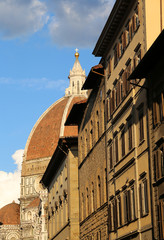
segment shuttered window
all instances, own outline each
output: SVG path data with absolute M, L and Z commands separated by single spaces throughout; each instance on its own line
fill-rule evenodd
M 112 143 L 109 148 L 109 152 L 110 160 L 110 169 L 114 168 L 113 167 L 113 152 Z
M 115 139 L 115 152 L 116 164 L 119 160 L 118 147 L 118 136 L 116 136 Z
M 139 195 L 140 209 L 140 217 L 144 216 L 143 215 L 143 211 L 142 202 L 142 186 L 143 185 L 139 184 Z
M 144 214 L 147 214 L 149 212 L 148 207 L 148 193 L 147 184 L 147 180 L 144 180 L 143 184 L 144 194 Z
M 117 199 L 114 199 L 113 204 L 112 202 L 113 212 L 113 222 L 114 230 L 116 233 L 118 225 L 117 220 Z
M 139 184 L 139 192 L 140 208 L 140 217 L 142 217 L 149 213 L 148 198 L 148 188 L 147 179 L 145 179 L 142 181 L 143 182 Z
M 128 122 L 128 138 L 129 152 L 132 148 L 132 120 L 131 118 Z
M 119 195 L 118 200 L 118 223 L 120 227 L 122 224 L 122 209 L 121 202 L 121 198 Z
M 139 111 L 139 137 L 140 143 L 144 138 L 144 129 L 143 114 L 143 106 Z
M 123 130 L 121 134 L 121 138 L 122 150 L 122 158 L 125 154 L 125 131 Z
M 122 75 L 123 89 L 123 97 L 125 97 L 127 93 L 127 74 L 125 70 Z
M 132 219 L 135 220 L 136 219 L 136 215 L 135 202 L 135 190 L 134 185 L 131 189 L 131 197 L 132 201 L 131 199 L 132 207 Z
M 108 213 L 108 220 L 109 218 L 108 222 L 109 220 L 108 224 L 109 228 L 109 232 L 113 231 L 112 230 L 112 222 L 111 209 L 111 204 L 109 204 Z
M 164 199 L 160 199 L 159 204 L 159 215 L 158 213 L 159 217 L 158 224 L 159 228 L 159 232 L 160 238 L 159 237 L 160 240 L 164 239 Z

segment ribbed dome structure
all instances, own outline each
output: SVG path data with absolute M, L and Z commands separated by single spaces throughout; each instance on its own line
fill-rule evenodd
M 5 206 L 0 209 L 0 222 L 4 225 L 19 225 L 20 223 L 20 205 L 14 202 Z
M 64 124 L 69 113 L 72 107 L 76 102 L 80 101 L 85 98 L 81 96 L 72 96 L 68 97 L 64 97 L 60 99 L 48 108 L 39 119 L 32 130 L 28 140 L 27 143 L 25 150 L 26 158 L 27 162 L 29 160 L 43 158 L 47 157 L 52 156 L 53 153 L 57 145 L 59 138 L 59 137 L 68 136 L 77 136 L 78 132 L 78 130 L 76 126 L 64 126 Z

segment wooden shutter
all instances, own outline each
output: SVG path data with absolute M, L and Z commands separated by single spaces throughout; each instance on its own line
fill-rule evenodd
M 111 204 L 109 204 L 108 213 L 108 222 L 109 232 L 113 231 L 112 230 L 112 223 L 111 210 Z
M 127 208 L 128 212 L 127 216 L 128 218 L 128 222 L 132 221 L 131 220 L 131 192 L 129 189 L 127 192 L 127 199 L 128 207 L 127 205 L 128 209 Z
M 117 46 L 117 62 L 120 56 L 120 43 L 118 43 Z
M 119 197 L 119 221 L 120 227 L 122 224 L 122 212 L 121 201 L 121 197 Z
M 126 95 L 126 72 L 124 71 L 122 75 L 123 87 L 123 97 L 127 96 Z
M 144 182 L 144 194 L 145 208 L 145 214 L 147 214 L 149 212 L 148 207 L 148 193 L 147 182 L 147 178 Z
M 113 165 L 113 156 L 112 147 L 112 143 L 110 146 L 110 169 L 112 169 Z
M 156 164 L 155 162 L 156 166 L 156 179 L 158 180 L 160 176 L 159 171 L 159 150 L 157 150 L 156 152 L 156 156 L 155 160 L 156 158 Z
M 108 122 L 109 118 L 109 99 L 107 97 L 106 102 L 106 122 Z
M 126 37 L 126 31 L 124 31 L 122 35 L 122 39 L 123 49 L 125 50 L 127 44 Z
M 119 105 L 120 101 L 120 81 L 118 81 L 117 86 L 117 105 Z
M 142 186 L 143 185 L 139 184 L 139 195 L 140 209 L 140 217 L 144 216 L 143 215 L 143 211 L 142 200 Z
M 108 73 L 110 76 L 111 72 L 111 57 L 109 58 L 108 69 Z
M 129 150 L 133 149 L 132 148 L 132 123 L 130 122 L 128 127 L 129 137 L 128 135 L 129 139 Z
M 119 159 L 118 158 L 118 137 L 116 137 L 115 140 L 115 149 L 116 163 L 117 163 Z
M 110 117 L 113 112 L 113 99 L 111 95 L 110 100 Z
M 117 230 L 118 224 L 118 220 L 117 207 L 117 200 L 116 197 L 114 202 L 115 210 L 115 232 Z
M 112 93 L 112 100 L 113 108 L 113 112 L 115 109 L 115 90 L 113 90 Z
M 157 107 L 156 106 L 157 104 L 155 100 L 153 102 L 153 119 L 154 125 L 155 127 L 158 121 L 157 120 Z
M 140 110 L 139 115 L 139 127 L 140 133 L 139 131 L 140 135 L 140 140 L 141 142 L 144 138 L 144 129 L 143 116 L 143 110 Z
M 132 18 L 132 34 L 134 34 L 136 30 L 136 14 L 134 14 Z
M 162 117 L 164 121 L 164 92 L 162 92 L 161 95 L 162 109 Z

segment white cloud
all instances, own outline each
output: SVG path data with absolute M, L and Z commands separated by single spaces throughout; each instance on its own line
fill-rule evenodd
M 0 0 L 0 36 L 6 39 L 10 39 L 23 37 L 34 33 L 38 31 L 44 27 L 44 26 L 48 27 L 50 36 L 54 44 L 55 44 L 61 47 L 91 47 L 93 48 L 103 27 L 115 1 L 116 0 L 54 0 Z
M 54 43 L 60 46 L 68 46 L 89 47 L 94 47 L 95 42 L 97 41 L 98 37 L 101 32 L 106 20 L 109 15 L 115 0 L 67 0 L 56 1 L 52 0 L 48 0 L 48 4 L 49 10 L 55 14 L 51 19 L 49 26 L 49 31 Z
M 3 38 L 7 38 L 7 39 L 24 36 L 31 34 L 37 31 L 43 27 L 47 22 L 48 20 L 47 9 L 45 3 L 38 0 L 0 0 L 0 34 Z
M 9 173 L 2 171 L 0 171 L 0 190 L 1 194 L 0 203 L 0 208 L 10 203 L 14 200 L 15 202 L 19 202 L 18 199 L 20 195 L 20 188 L 21 172 L 21 168 L 22 158 L 24 150 L 20 149 L 21 150 L 17 150 L 12 156 L 12 157 L 14 160 L 17 167 L 16 171 L 14 173 L 10 172 Z
M 66 87 L 68 87 L 68 80 L 53 80 L 45 78 L 46 77 L 40 78 L 36 78 L 15 80 L 16 79 L 0 77 L 0 84 L 2 85 L 6 84 L 15 85 L 28 88 L 32 88 L 37 90 L 48 89 L 55 89 L 61 91 L 65 90 Z

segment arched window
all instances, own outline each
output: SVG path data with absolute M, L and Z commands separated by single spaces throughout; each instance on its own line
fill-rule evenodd
M 100 207 L 101 205 L 101 183 L 100 176 L 98 176 L 98 187 L 97 200 L 97 207 Z

